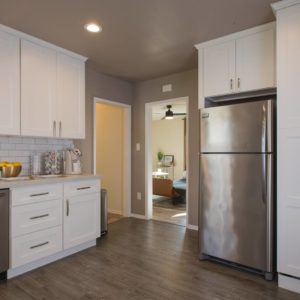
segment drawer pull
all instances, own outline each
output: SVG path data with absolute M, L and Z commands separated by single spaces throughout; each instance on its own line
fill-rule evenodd
M 50 192 L 47 192 L 43 193 L 31 194 L 30 197 L 34 197 L 48 195 L 49 193 Z
M 76 189 L 78 190 L 84 190 L 92 188 L 89 186 L 87 187 L 82 187 Z
M 49 244 L 48 240 L 47 242 L 41 243 L 30 247 L 30 249 L 33 249 L 44 246 L 45 245 Z
M 47 217 L 50 215 L 48 214 L 44 214 L 42 215 L 31 217 L 29 218 L 32 220 L 42 218 Z
M 67 200 L 66 203 L 67 206 L 66 211 L 66 216 L 69 216 L 69 200 Z

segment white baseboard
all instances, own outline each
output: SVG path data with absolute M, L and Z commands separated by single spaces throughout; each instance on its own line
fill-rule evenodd
M 68 256 L 96 245 L 96 240 L 92 240 L 94 241 L 87 242 L 78 246 L 73 247 L 73 248 L 62 251 L 46 257 L 30 263 L 11 269 L 10 268 L 7 272 L 7 278 L 9 279 L 17 276 L 27 272 L 45 265 Z
M 123 215 L 123 212 L 122 211 L 114 210 L 108 210 L 108 213 L 118 214 L 119 215 Z
M 278 274 L 278 286 L 281 288 L 283 288 L 300 294 L 300 279 L 295 278 L 283 275 L 284 274 Z
M 190 224 L 189 223 L 186 227 L 189 229 L 198 231 L 198 226 Z
M 136 214 L 131 213 L 130 216 L 130 217 L 140 219 L 147 220 L 147 219 L 144 215 Z

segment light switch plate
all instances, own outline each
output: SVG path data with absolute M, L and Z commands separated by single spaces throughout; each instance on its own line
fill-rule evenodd
M 142 195 L 141 192 L 137 192 L 137 200 L 141 200 L 142 199 Z
M 140 151 L 141 149 L 140 143 L 136 143 L 136 151 Z

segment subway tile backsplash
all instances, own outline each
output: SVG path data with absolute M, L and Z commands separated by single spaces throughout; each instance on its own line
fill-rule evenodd
M 30 169 L 30 163 L 31 155 L 37 153 L 42 154 L 46 152 L 55 150 L 57 151 L 75 147 L 74 146 L 73 141 L 68 139 L 38 138 L 22 137 L 0 136 L 0 161 L 18 161 L 22 163 L 22 170 L 21 175 L 25 176 L 29 175 Z

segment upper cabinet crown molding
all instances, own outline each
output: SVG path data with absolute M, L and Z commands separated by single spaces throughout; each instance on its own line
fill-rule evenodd
M 205 99 L 229 95 L 235 95 L 239 93 L 251 93 L 273 89 L 276 87 L 275 56 L 275 43 L 276 23 L 272 22 L 213 40 L 202 43 L 195 46 L 198 50 L 198 80 L 199 108 L 205 107 Z
M 63 48 L 50 43 L 38 38 L 32 36 L 9 27 L 2 24 L 0 24 L 0 31 L 13 35 L 21 39 L 23 39 L 29 41 L 56 51 L 73 57 L 80 60 L 85 61 L 89 58 L 86 57 L 78 54 L 69 50 L 67 50 Z
M 300 4 L 300 0 L 281 0 L 283 1 L 279 1 L 271 4 L 272 9 L 275 14 L 276 15 L 279 10 L 287 8 L 291 6 L 293 6 L 299 4 Z
M 227 42 L 234 40 L 236 40 L 240 38 L 267 30 L 276 28 L 276 22 L 272 22 L 265 24 L 237 32 L 218 38 L 201 43 L 195 45 L 195 48 L 199 50 L 210 46 Z M 296 0 L 299 1 L 300 1 L 300 0 Z

